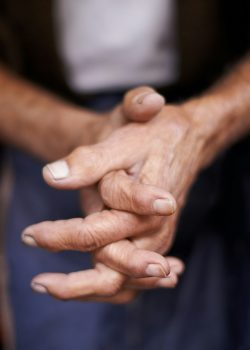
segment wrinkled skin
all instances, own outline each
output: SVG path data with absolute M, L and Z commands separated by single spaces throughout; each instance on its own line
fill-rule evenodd
M 133 296 L 134 292 L 125 292 L 131 288 L 151 288 L 159 286 L 173 287 L 177 281 L 177 275 L 182 272 L 183 267 L 177 259 L 169 258 L 165 271 L 169 273 L 168 278 L 146 277 L 145 268 L 148 264 L 145 250 L 150 250 L 149 254 L 156 252 L 162 254 L 170 249 L 174 236 L 178 217 L 189 189 L 195 178 L 201 164 L 200 159 L 203 144 L 198 142 L 199 138 L 193 136 L 192 127 L 187 110 L 181 106 L 165 106 L 159 114 L 152 120 L 144 124 L 135 123 L 127 125 L 112 133 L 110 137 L 98 144 L 90 147 L 80 147 L 64 159 L 71 170 L 66 178 L 58 180 L 54 179 L 48 168 L 44 169 L 44 178 L 51 186 L 61 189 L 79 188 L 100 182 L 99 187 L 100 196 L 107 207 L 116 208 L 111 210 L 107 209 L 92 214 L 85 219 L 75 219 L 64 221 L 42 223 L 29 228 L 26 232 L 34 238 L 37 245 L 52 250 L 76 249 L 83 251 L 91 251 L 97 249 L 94 255 L 96 266 L 96 270 L 83 271 L 69 276 L 61 275 L 54 276 L 49 274 L 38 276 L 34 281 L 46 286 L 49 293 L 62 299 L 75 298 L 86 300 L 109 297 L 111 301 L 116 301 L 120 295 L 122 301 L 130 300 Z M 137 215 L 149 212 L 148 198 L 144 199 L 146 186 L 155 186 L 169 190 L 176 199 L 178 206 L 175 214 L 169 217 L 152 215 L 151 216 Z M 111 281 L 105 289 L 100 287 L 101 281 L 106 273 L 106 281 Z M 144 188 L 134 196 L 134 184 L 140 184 Z M 78 282 L 80 275 L 82 283 Z M 74 284 L 80 287 L 74 289 Z M 83 277 L 88 274 L 88 278 Z

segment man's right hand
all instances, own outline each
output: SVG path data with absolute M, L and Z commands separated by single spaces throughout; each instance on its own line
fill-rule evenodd
M 1 90 L 0 103 L 0 124 L 1 122 L 0 135 L 1 141 L 12 146 L 15 146 L 44 160 L 48 161 L 53 161 L 59 157 L 63 157 L 76 147 L 86 145 L 93 144 L 108 136 L 113 130 L 122 126 L 131 118 L 135 121 L 142 122 L 154 117 L 160 111 L 164 104 L 164 99 L 149 88 L 142 88 L 133 90 L 127 95 L 123 105 L 106 114 L 102 118 L 95 113 L 67 103 L 54 95 L 16 76 L 3 67 L 0 67 L 0 86 Z M 96 211 L 96 190 L 88 188 L 87 201 Z M 151 188 L 149 195 L 149 199 L 159 195 L 160 188 Z M 150 208 L 150 213 L 154 212 L 154 208 Z M 146 205 L 151 205 L 149 200 Z M 165 209 L 165 213 L 170 209 Z
M 105 263 L 112 269 L 118 270 L 122 274 L 138 278 L 145 278 L 139 284 L 132 281 L 125 283 L 129 287 L 153 287 L 162 286 L 169 287 L 176 284 L 177 276 L 182 269 L 181 264 L 177 259 L 175 264 L 180 266 L 175 270 L 169 261 L 154 252 L 164 253 L 171 245 L 176 224 L 177 215 L 173 215 L 166 221 L 165 215 L 174 213 L 175 207 L 174 199 L 159 187 L 169 187 L 177 197 L 180 204 L 182 203 L 199 167 L 200 161 L 200 147 L 197 148 L 196 137 L 188 123 L 188 114 L 184 107 L 174 106 L 166 106 L 158 116 L 147 124 L 132 124 L 115 131 L 109 138 L 98 145 L 93 146 L 93 153 L 83 148 L 74 153 L 65 160 L 71 169 L 65 173 L 65 162 L 50 165 L 45 170 L 44 174 L 48 183 L 58 188 L 78 188 L 82 186 L 95 183 L 103 178 L 100 185 L 101 194 L 105 204 L 117 210 L 107 210 L 88 216 L 85 220 L 75 219 L 52 223 L 47 222 L 30 227 L 24 233 L 24 239 L 31 238 L 35 239 L 35 243 L 50 250 L 78 249 L 86 251 L 100 248 L 101 254 L 97 253 L 97 261 Z M 34 283 L 42 283 L 46 285 L 50 293 L 60 297 L 64 283 L 69 287 L 63 290 L 64 298 L 76 297 L 87 298 L 95 298 L 116 295 L 124 283 L 124 278 L 114 275 L 114 271 L 110 274 L 97 263 L 95 267 L 103 272 L 99 274 L 90 271 L 75 275 L 66 276 L 44 275 L 35 278 Z M 72 286 L 80 277 L 82 281 L 81 290 L 73 291 Z M 91 272 L 95 275 L 95 283 L 91 283 Z M 105 279 L 110 283 L 103 283 L 103 275 L 111 277 Z M 114 172 L 104 177 L 112 168 Z M 172 210 L 166 212 L 172 205 Z M 129 211 L 136 213 L 131 215 Z M 83 277 L 87 274 L 88 278 Z

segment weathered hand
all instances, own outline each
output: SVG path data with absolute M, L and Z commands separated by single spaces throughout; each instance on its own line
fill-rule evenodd
M 39 224 L 30 228 L 26 233 L 33 237 L 38 245 L 52 249 L 81 249 L 86 250 L 102 247 L 112 241 L 137 235 L 141 237 L 109 245 L 98 252 L 97 256 L 99 260 L 105 259 L 105 263 L 119 271 L 124 273 L 128 272 L 127 265 L 129 261 L 124 258 L 123 250 L 119 250 L 118 244 L 126 244 L 126 251 L 136 249 L 149 249 L 162 253 L 169 249 L 172 241 L 178 215 L 183 204 L 188 190 L 196 175 L 201 165 L 202 139 L 193 129 L 197 130 L 190 117 L 190 112 L 182 106 L 167 106 L 155 119 L 145 124 L 132 124 L 121 128 L 100 144 L 89 148 L 81 148 L 74 152 L 64 162 L 56 163 L 65 170 L 65 176 L 58 177 L 53 166 L 45 169 L 44 174 L 47 182 L 58 188 L 76 188 L 97 182 L 103 178 L 100 184 L 100 191 L 106 205 L 119 209 L 91 215 L 80 223 L 78 219 L 71 221 Z M 161 217 L 143 217 L 119 210 L 136 211 L 134 200 L 133 185 L 134 181 L 144 184 L 157 185 L 171 190 L 177 199 L 179 208 L 176 214 L 169 218 Z M 136 281 L 130 280 L 128 286 L 142 286 L 145 280 Z M 46 282 L 51 278 L 47 275 L 36 278 L 36 282 Z M 140 277 L 135 266 L 130 266 L 131 276 Z M 116 290 L 112 289 L 113 295 L 121 287 L 120 282 L 115 281 Z M 111 173 L 116 169 L 127 169 L 125 171 Z M 60 234 L 60 245 L 55 243 L 58 239 Z M 125 227 L 120 223 L 124 222 L 128 223 Z M 159 283 L 159 279 L 155 279 L 153 283 Z M 50 293 L 53 288 L 50 281 Z M 107 213 L 107 220 L 102 220 Z M 109 187 L 112 191 L 106 192 Z
M 168 226 L 168 230 L 164 232 L 159 229 L 156 234 L 142 238 L 128 240 L 139 246 L 150 245 L 161 251 L 168 249 L 173 235 L 178 215 L 184 202 L 188 190 L 198 171 L 207 165 L 216 157 L 218 153 L 249 133 L 249 82 L 250 64 L 248 55 L 239 64 L 213 87 L 199 97 L 180 106 L 170 106 L 165 109 L 165 119 L 163 114 L 146 125 L 139 125 L 129 126 L 119 130 L 101 145 L 103 148 L 86 149 L 79 150 L 66 159 L 67 163 L 60 163 L 64 170 L 58 175 L 63 175 L 61 180 L 57 178 L 58 172 L 54 172 L 54 179 L 50 176 L 48 168 L 45 172 L 48 181 L 58 188 L 80 186 L 100 180 L 108 172 L 116 170 L 124 170 L 127 177 L 137 182 L 160 183 L 173 192 L 177 199 L 178 209 L 172 220 L 164 220 L 161 227 Z M 59 227 L 57 223 L 49 225 L 36 226 L 30 229 L 30 238 L 39 240 L 38 233 L 42 236 L 41 243 L 46 246 L 53 247 L 53 242 L 45 244 L 46 238 L 43 231 L 47 227 L 52 235 Z M 79 286 L 78 295 L 88 295 L 80 288 L 83 284 L 82 280 L 71 289 L 69 284 L 71 276 L 58 276 L 60 284 L 66 286 L 64 290 L 66 297 L 77 295 L 73 290 Z M 34 279 L 34 282 L 42 284 L 50 293 L 58 295 L 52 275 L 41 275 Z M 106 196 L 105 201 L 115 207 L 122 208 L 124 201 L 117 201 L 117 195 L 122 188 L 113 186 L 112 196 Z M 103 243 L 98 230 L 91 242 L 97 242 L 97 246 Z M 90 154 L 99 166 L 95 168 L 86 156 Z M 62 234 L 62 246 L 71 246 L 71 242 L 65 244 L 65 235 Z M 132 186 L 123 190 L 125 199 Z M 119 265 L 121 257 L 117 256 L 117 260 L 112 263 Z M 81 233 L 79 229 L 79 236 L 84 237 L 84 228 Z M 71 236 L 74 240 L 75 235 L 72 231 L 66 242 Z M 124 207 L 132 207 L 131 200 Z M 96 179 L 91 170 L 97 170 Z M 100 275 L 96 275 L 98 287 Z M 114 253 L 118 243 L 112 243 L 115 244 Z M 118 147 L 112 149 L 118 142 Z M 112 211 L 111 219 L 115 217 Z M 101 291 L 96 288 L 97 294 Z M 121 299 L 121 294 L 116 297 Z M 134 129 L 138 129 L 135 135 Z M 113 224 L 117 224 L 115 218 Z M 81 227 L 85 227 L 85 221 Z
M 96 135 L 97 139 L 105 138 L 111 131 L 125 123 L 126 119 L 136 120 L 140 122 L 148 120 L 156 115 L 164 105 L 164 99 L 152 89 L 147 87 L 134 89 L 127 93 L 121 107 L 115 108 L 113 112 L 107 114 L 105 120 L 108 126 L 96 128 Z M 128 271 L 132 267 L 134 272 L 136 266 L 139 275 L 150 275 L 154 274 L 164 277 L 169 271 L 169 267 L 162 257 L 150 252 L 135 250 L 131 256 L 133 258 L 134 263 L 130 267 L 128 263 Z M 166 192 L 156 188 L 150 187 L 144 189 L 143 186 L 139 186 L 137 192 L 139 196 L 138 200 L 143 200 L 148 202 L 143 210 L 138 210 L 144 214 L 155 214 L 156 211 L 152 204 L 158 195 L 168 195 Z M 85 208 L 92 211 L 97 209 L 97 208 L 102 202 L 95 187 L 94 186 L 87 188 L 83 188 Z M 173 273 L 165 284 L 167 287 L 176 283 L 176 277 Z M 172 207 L 165 204 L 162 214 L 172 212 Z M 128 259 L 129 247 L 128 245 L 125 246 L 125 242 L 120 242 L 120 247 L 126 250 Z M 178 266 L 178 260 L 170 258 L 170 265 Z M 102 276 L 105 270 L 106 276 L 109 271 L 112 275 L 112 272 L 104 266 L 102 268 Z M 151 268 L 147 268 L 151 260 L 154 263 L 162 263 L 160 264 L 151 266 Z M 146 286 L 151 285 L 155 285 L 154 281 L 150 280 Z M 177 266 L 177 272 L 182 269 L 182 264 L 180 264 L 179 270 Z M 96 265 L 100 270 L 101 264 L 96 263 Z M 93 137 L 93 127 L 91 136 Z M 140 193 L 144 194 L 142 197 Z M 105 285 L 105 291 L 107 288 Z

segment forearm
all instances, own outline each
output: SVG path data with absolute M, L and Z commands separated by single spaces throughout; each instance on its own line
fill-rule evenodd
M 250 54 L 245 59 L 240 62 L 230 73 L 223 78 L 207 92 L 200 97 L 190 101 L 184 104 L 192 118 L 192 124 L 199 139 L 203 139 L 203 152 L 202 167 L 207 165 L 215 158 L 218 153 L 246 135 L 250 132 Z
M 86 144 L 90 143 L 90 135 L 93 130 L 94 133 L 95 122 L 98 117 L 95 114 L 66 103 L 58 98 L 13 75 L 4 68 L 0 66 L 0 142 L 17 147 L 29 152 L 42 159 L 49 160 L 60 158 L 68 153 L 79 144 L 80 140 L 82 144 Z

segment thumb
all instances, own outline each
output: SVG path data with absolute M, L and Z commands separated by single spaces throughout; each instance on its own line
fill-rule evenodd
M 68 189 L 70 190 L 77 189 L 95 184 L 108 172 L 127 166 L 128 161 L 122 157 L 119 153 L 109 150 L 108 145 L 104 146 L 102 143 L 91 146 L 82 146 L 77 148 L 71 153 L 69 155 L 62 159 L 46 165 L 43 169 L 43 176 L 45 181 L 51 186 L 60 189 Z
M 165 104 L 165 100 L 163 96 L 158 93 L 151 87 L 139 87 L 128 91 L 125 96 L 123 100 L 122 109 L 123 114 L 128 120 L 138 122 L 145 122 L 150 120 L 158 114 L 161 110 Z

